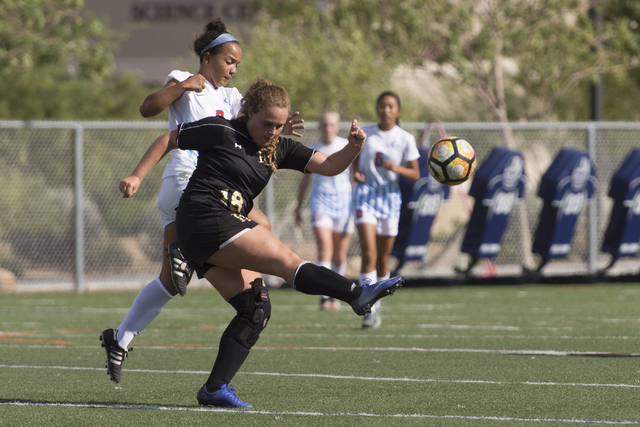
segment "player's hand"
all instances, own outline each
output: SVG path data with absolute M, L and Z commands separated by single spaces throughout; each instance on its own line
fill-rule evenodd
M 189 91 L 202 92 L 205 88 L 205 84 L 206 80 L 204 76 L 200 74 L 195 74 L 181 83 L 185 91 Z
M 366 134 L 357 124 L 357 120 L 353 119 L 352 123 L 348 137 L 348 140 L 351 145 L 361 150 L 365 143 L 366 138 Z
M 354 175 L 354 180 L 359 183 L 364 183 L 366 182 L 366 178 L 364 174 L 363 173 L 359 171 L 355 171 L 353 177 Z
M 128 198 L 135 194 L 137 191 L 141 182 L 139 178 L 135 176 L 131 176 L 120 181 L 119 185 L 119 189 L 122 194 L 123 192 L 123 198 Z
M 305 123 L 303 119 L 293 119 L 301 113 L 296 111 L 289 116 L 285 125 L 281 133 L 283 135 L 291 135 L 299 137 L 302 137 L 302 135 L 294 130 L 300 130 L 305 129 L 305 126 L 301 123 Z
M 393 161 L 389 160 L 385 160 L 383 164 L 384 167 L 389 170 L 393 172 L 396 172 L 395 167 L 396 169 L 396 165 Z

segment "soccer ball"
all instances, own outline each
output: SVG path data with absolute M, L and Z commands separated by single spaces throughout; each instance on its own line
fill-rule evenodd
M 460 184 L 468 180 L 474 170 L 476 162 L 476 158 L 474 149 L 466 140 L 456 137 L 446 137 L 438 141 L 430 148 L 428 156 L 428 164 L 431 175 L 440 183 L 452 186 Z

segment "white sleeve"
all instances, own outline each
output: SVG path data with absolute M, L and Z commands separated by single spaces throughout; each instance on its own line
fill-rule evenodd
M 243 99 L 242 95 L 237 88 L 230 88 L 230 95 L 229 93 L 230 101 L 230 107 L 231 113 L 233 118 L 237 118 L 241 108 L 241 100 Z
M 192 74 L 188 72 L 177 70 L 173 70 L 167 77 L 165 81 L 165 86 L 172 80 L 177 80 L 175 81 L 181 82 L 189 78 Z
M 418 150 L 415 137 L 411 134 L 407 132 L 406 137 L 406 142 L 405 151 L 403 155 L 404 158 L 404 162 L 407 162 L 418 159 L 420 156 L 419 150 Z

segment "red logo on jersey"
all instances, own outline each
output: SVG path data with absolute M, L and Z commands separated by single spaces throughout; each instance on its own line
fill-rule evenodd
M 363 215 L 363 211 L 361 210 L 356 210 L 355 213 L 356 218 L 361 218 Z
M 216 116 L 219 117 L 224 117 L 224 111 L 222 110 L 216 110 Z

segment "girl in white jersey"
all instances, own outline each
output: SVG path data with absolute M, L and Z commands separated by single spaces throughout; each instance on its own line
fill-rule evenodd
M 164 88 L 148 96 L 139 109 L 143 117 L 153 117 L 169 107 L 169 128 L 174 131 L 180 123 L 192 122 L 210 116 L 222 116 L 228 119 L 237 117 L 242 96 L 236 88 L 224 87 L 235 73 L 242 56 L 242 50 L 237 40 L 227 32 L 225 24 L 219 19 L 206 25 L 204 31 L 194 42 L 194 51 L 200 58 L 200 68 L 197 74 L 175 70 L 168 75 Z M 104 330 L 100 337 L 107 353 L 107 368 L 112 380 L 119 384 L 121 377 L 121 365 L 128 353 L 127 349 L 133 338 L 148 326 L 160 313 L 165 304 L 179 292 L 184 295 L 191 274 L 186 262 L 181 263 L 186 276 L 181 290 L 173 283 L 167 249 L 169 245 L 177 241 L 175 221 L 178 202 L 197 163 L 198 151 L 172 150 L 163 175 L 163 180 L 158 199 L 158 207 L 164 229 L 162 266 L 160 275 L 145 286 L 138 294 L 131 308 L 118 328 Z M 121 181 L 120 189 L 128 198 L 135 193 L 144 177 L 134 171 L 131 176 Z M 299 113 L 294 113 L 289 119 L 283 133 L 299 136 L 293 129 L 302 129 L 302 120 L 291 120 Z M 270 230 L 270 222 L 259 209 L 255 208 L 247 216 Z M 225 269 L 216 268 L 215 282 L 229 280 Z
M 398 181 L 399 175 L 414 182 L 420 178 L 418 162 L 419 154 L 416 144 L 415 137 L 398 126 L 398 119 L 401 113 L 400 99 L 398 95 L 390 91 L 380 94 L 376 103 L 376 110 L 380 123 L 362 128 L 367 135 L 367 142 L 354 165 L 354 178 L 356 182 L 354 190 L 354 204 L 355 222 L 359 237 L 362 256 L 362 260 L 360 276 L 361 284 L 367 281 L 375 282 L 389 278 L 389 260 L 398 230 L 400 211 L 402 201 Z M 362 326 L 378 328 L 381 324 L 379 302 L 372 308 L 372 312 L 363 318 Z
M 308 203 L 311 214 L 310 218 L 317 245 L 317 265 L 328 268 L 344 276 L 346 269 L 346 259 L 350 237 L 354 229 L 351 205 L 351 170 L 349 168 L 336 176 L 304 175 L 300 182 L 295 213 L 296 226 L 302 227 L 301 209 L 307 189 L 312 181 L 312 188 Z M 330 111 L 321 114 L 319 120 L 320 140 L 309 148 L 330 155 L 342 149 L 348 143 L 347 139 L 337 136 L 340 129 L 338 113 Z M 320 303 L 320 310 L 337 310 L 339 306 L 339 300 L 325 296 L 321 296 Z

